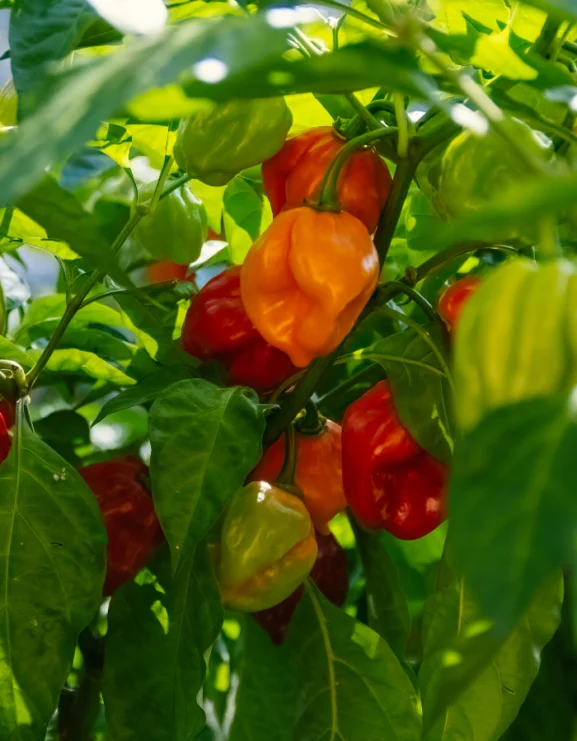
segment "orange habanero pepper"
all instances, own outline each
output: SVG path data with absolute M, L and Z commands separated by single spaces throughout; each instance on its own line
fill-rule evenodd
M 367 229 L 357 218 L 346 212 L 318 211 L 309 207 L 301 207 L 281 213 L 251 248 L 241 269 L 241 295 L 247 314 L 254 325 L 267 342 L 288 354 L 295 366 L 304 367 L 315 358 L 326 355 L 336 348 L 349 332 L 368 301 L 377 283 L 379 272 L 378 255 Z

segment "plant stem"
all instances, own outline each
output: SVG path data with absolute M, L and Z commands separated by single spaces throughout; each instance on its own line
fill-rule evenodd
M 94 636 L 88 627 L 79 637 L 79 646 L 84 658 L 84 672 L 79 686 L 75 689 L 62 694 L 59 705 L 58 732 L 60 741 L 91 741 L 93 727 L 100 710 L 100 691 L 104 658 L 102 638 Z
M 35 365 L 26 376 L 30 390 L 48 362 L 52 354 L 60 342 L 72 319 L 82 306 L 84 301 L 95 285 L 105 277 L 105 272 L 95 269 L 84 287 L 67 305 L 63 315 L 49 342 Z M 148 213 L 147 207 L 137 207 L 136 211 L 115 240 L 111 248 L 111 255 L 116 255 L 140 220 Z
M 192 179 L 190 175 L 186 174 L 170 182 L 160 196 L 159 200 L 161 200 L 167 196 L 174 191 L 178 189 Z
M 395 286 L 399 288 L 398 293 L 405 295 L 416 303 L 430 320 L 436 322 L 441 321 L 439 316 L 428 300 L 412 287 L 400 281 L 391 281 L 386 284 L 389 287 Z
M 374 241 L 378 253 L 381 266 L 384 265 L 402 210 L 405 201 L 415 172 L 415 166 L 411 158 L 407 157 L 400 160 L 396 169 L 391 190 L 381 214 Z
M 394 103 L 396 120 L 398 129 L 398 137 L 397 152 L 400 159 L 406 158 L 408 155 L 409 141 L 409 133 L 407 117 L 404 102 L 403 95 L 400 93 L 394 93 L 393 97 Z
M 283 465 L 279 474 L 276 480 L 277 484 L 291 488 L 295 487 L 295 476 L 297 460 L 294 424 L 289 424 L 286 429 L 285 434 L 285 453 Z
M 355 111 L 364 122 L 369 130 L 379 130 L 383 128 L 383 125 L 372 114 L 358 99 L 353 93 L 348 93 L 344 96 Z
M 158 204 L 164 188 L 165 183 L 170 174 L 170 170 L 174 161 L 172 156 L 166 155 L 164 161 L 160 175 L 157 181 L 154 193 L 149 205 L 149 213 L 152 213 Z
M 396 36 L 395 32 L 385 24 L 378 20 L 369 16 L 338 0 L 320 0 L 319 5 L 336 8 L 351 16 L 363 21 L 369 25 L 380 30 L 389 35 Z
M 384 138 L 393 136 L 397 133 L 397 129 L 393 127 L 384 128 L 382 127 L 375 131 L 370 131 L 355 138 L 346 143 L 333 160 L 330 165 L 325 174 L 320 187 L 318 203 L 312 205 L 323 207 L 327 210 L 339 210 L 339 205 L 337 187 L 341 169 L 352 154 L 357 150 L 371 143 Z
M 557 34 L 563 22 L 548 16 L 542 28 L 540 33 L 533 46 L 533 51 L 546 58 L 548 57 L 551 49 L 554 45 Z
M 459 256 L 482 249 L 494 249 L 517 255 L 518 251 L 514 248 L 506 245 L 489 245 L 483 242 L 473 242 L 460 244 L 445 250 L 435 255 L 424 262 L 416 268 L 408 267 L 402 281 L 413 286 L 418 283 L 429 274 L 434 272 L 448 262 Z
M 358 383 L 368 380 L 372 380 L 375 372 L 375 368 L 381 368 L 373 363 L 367 367 L 355 374 L 348 379 L 332 389 L 319 399 L 318 406 L 323 406 L 334 397 L 340 396 L 345 392 L 351 389 Z

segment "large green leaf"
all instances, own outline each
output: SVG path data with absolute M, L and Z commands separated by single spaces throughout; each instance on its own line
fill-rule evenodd
M 577 423 L 574 397 L 561 394 L 498 409 L 491 413 L 457 445 L 450 487 L 449 506 L 451 515 L 452 539 L 459 565 L 486 613 L 496 620 L 499 629 L 506 633 L 517 623 L 538 588 L 558 569 L 571 562 L 577 529 L 577 503 L 574 490 L 574 454 L 577 444 Z
M 176 578 L 171 578 L 168 548 L 162 553 L 152 567 L 156 579 L 142 577 L 123 586 L 113 597 L 108 616 L 103 691 L 107 718 L 111 733 L 119 741 L 191 741 L 204 726 L 205 716 L 197 701 L 206 673 L 205 653 L 219 634 L 223 616 L 219 593 L 205 543 L 185 558 Z
M 30 106 L 28 97 L 33 90 L 38 89 L 46 72 L 47 62 L 60 60 L 74 49 L 96 16 L 85 0 L 16 0 L 10 17 L 9 38 L 12 71 L 16 89 L 20 98 L 20 115 L 27 112 Z
M 169 387 L 155 402 L 150 412 L 151 462 L 151 476 L 156 509 L 171 549 L 174 568 L 205 537 L 220 515 L 226 503 L 258 461 L 261 454 L 261 442 L 264 429 L 264 415 L 254 391 L 241 388 L 221 389 L 204 380 L 195 379 L 178 382 Z
M 407 598 L 403 590 L 397 565 L 393 562 L 378 533 L 365 531 L 358 526 L 354 528 L 356 541 L 361 557 L 366 584 L 368 622 L 371 628 L 387 641 L 401 663 L 405 663 L 407 642 L 411 626 Z
M 313 587 L 307 585 L 307 595 L 302 599 L 289 629 L 288 648 L 298 660 L 297 672 L 299 693 L 297 721 L 292 736 L 300 741 L 316 741 L 320 739 L 338 739 L 342 741 L 364 741 L 375 738 L 382 738 L 388 741 L 421 741 L 421 726 L 417 697 L 409 679 L 388 644 L 368 627 L 358 622 L 330 603 Z
M 241 664 L 239 670 L 239 684 L 235 702 L 235 714 L 227 741 L 293 741 L 294 737 L 292 731 L 296 713 L 297 699 L 297 679 L 294 662 L 295 658 L 287 645 L 275 646 L 266 632 L 249 616 L 243 628 L 241 640 L 242 644 Z
M 445 340 L 439 327 L 432 323 L 422 327 L 419 333 L 412 329 L 389 336 L 366 349 L 359 355 L 379 363 L 386 371 L 393 388 L 396 408 L 403 423 L 422 447 L 441 460 L 449 460 L 452 452 L 452 430 L 451 389 L 449 383 Z
M 104 574 L 105 533 L 96 500 L 77 472 L 32 432 L 21 414 L 9 457 L 0 467 L 0 485 L 3 503 L 0 517 L 1 563 L 3 585 L 0 606 L 0 737 L 22 741 L 37 741 L 44 736 L 45 728 L 54 711 L 60 692 L 71 666 L 78 634 L 93 618 L 100 604 Z
M 477 741 L 497 741 L 516 716 L 539 670 L 540 652 L 558 628 L 562 598 L 561 580 L 558 576 L 542 589 L 530 608 L 501 645 L 491 636 L 490 625 L 484 618 L 462 578 L 455 577 L 443 563 L 437 588 L 427 602 L 423 627 L 423 661 L 419 675 L 423 696 L 425 741 L 443 741 L 448 738 L 473 738 Z

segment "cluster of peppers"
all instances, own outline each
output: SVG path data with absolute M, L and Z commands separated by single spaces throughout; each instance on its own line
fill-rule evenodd
M 346 142 L 332 128 L 318 127 L 286 140 L 292 116 L 283 99 L 260 100 L 257 117 L 253 101 L 234 101 L 201 111 L 182 124 L 175 149 L 176 162 L 191 176 L 221 186 L 243 169 L 262 164 L 264 188 L 274 215 L 273 222 L 251 248 L 242 266 L 229 268 L 208 282 L 192 299 L 182 330 L 183 350 L 202 360 L 217 360 L 225 367 L 228 384 L 251 386 L 261 395 L 270 393 L 315 359 L 333 351 L 347 335 L 371 296 L 379 276 L 379 260 L 372 239 L 392 182 L 385 163 L 372 147 L 353 152 L 344 163 L 334 182 L 335 201 L 323 202 L 327 174 Z M 282 642 L 308 575 L 334 604 L 343 604 L 348 586 L 346 555 L 329 531 L 329 521 L 348 507 L 361 525 L 407 539 L 423 537 L 444 520 L 447 468 L 418 445 L 398 417 L 390 384 L 382 380 L 347 409 L 342 426 L 317 416 L 298 419 L 287 446 L 284 436 L 269 447 L 243 487 L 233 495 L 209 547 L 224 604 L 252 614 L 276 644 Z M 108 562 L 104 594 L 109 595 L 140 570 L 165 539 L 153 507 L 146 465 L 137 458 L 126 457 L 86 466 L 79 471 L 97 498 L 108 533 Z M 162 238 L 161 224 L 168 220 L 182 237 L 162 253 L 181 266 L 195 259 L 207 234 L 206 214 L 190 191 L 181 189 L 170 194 L 136 232 L 136 238 L 153 256 Z M 477 289 L 478 279 L 464 279 L 451 286 L 440 299 L 438 310 L 452 333 L 465 301 Z M 13 409 L 3 401 L 0 406 L 0 462 L 9 455 Z M 287 451 L 292 458 L 290 480 L 286 483 Z M 143 197 L 152 198 L 154 190 L 150 187 Z

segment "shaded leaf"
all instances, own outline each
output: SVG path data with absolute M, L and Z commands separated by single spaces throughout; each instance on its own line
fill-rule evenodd
M 173 565 L 175 569 L 183 558 L 205 537 L 218 518 L 227 502 L 260 458 L 262 437 L 264 430 L 264 415 L 254 391 L 241 388 L 221 389 L 199 378 L 175 383 L 158 397 L 150 412 L 151 464 L 151 476 L 156 509 L 171 549 Z

